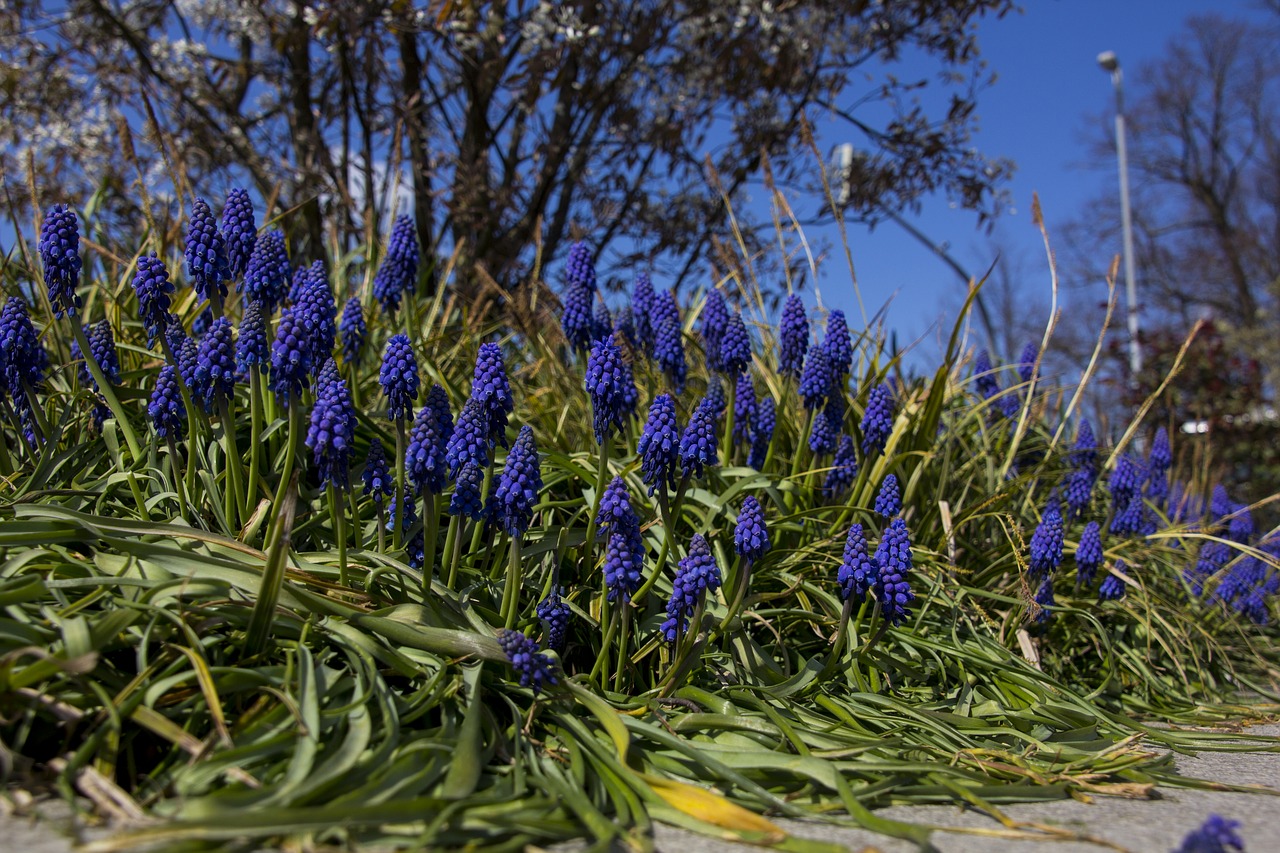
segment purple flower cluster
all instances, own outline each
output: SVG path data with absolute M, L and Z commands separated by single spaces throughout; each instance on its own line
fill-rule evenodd
M 1100 523 L 1091 520 L 1085 527 L 1080 538 L 1075 555 L 1075 560 L 1077 568 L 1077 580 L 1083 586 L 1091 585 L 1098 569 L 1101 565 L 1104 555 Z
M 257 302 L 248 299 L 245 305 L 236 345 L 236 368 L 240 377 L 247 378 L 251 371 L 255 369 L 262 373 L 266 372 L 269 363 L 270 353 L 266 337 L 266 328 L 261 305 Z
M 869 391 L 867 405 L 861 422 L 862 442 L 862 450 L 866 457 L 883 451 L 891 434 L 896 416 L 893 391 L 887 383 L 881 383 Z
M 469 460 L 458 472 L 453 493 L 447 510 L 450 515 L 466 517 L 477 521 L 483 518 L 485 514 L 483 487 L 484 471 L 477 465 Z
M 639 519 L 633 508 L 629 490 L 622 477 L 615 477 L 604 491 L 596 519 L 602 534 L 607 537 L 607 545 L 604 572 L 608 601 L 629 601 L 641 585 L 645 550 L 641 536 Z
M 637 275 L 632 292 L 631 305 L 632 328 L 635 341 L 644 353 L 653 355 L 657 329 L 653 316 L 656 301 L 652 281 L 646 273 L 642 272 Z
M 373 293 L 387 315 L 394 315 L 400 304 L 401 295 L 415 288 L 420 257 L 414 223 L 410 216 L 400 215 L 394 221 L 388 243 L 387 252 L 374 278 Z
M 520 686 L 531 687 L 535 695 L 547 686 L 557 684 L 558 680 L 554 663 L 551 658 L 540 652 L 538 643 L 520 632 L 500 628 L 497 635 L 498 641 L 511 666 L 519 676 Z
M 214 322 L 209 331 L 200 341 L 198 349 L 194 383 L 192 389 L 193 396 L 199 399 L 206 410 L 213 410 L 219 402 L 233 397 L 236 380 L 236 355 L 231 322 L 225 317 L 219 317 Z
M 687 374 L 687 368 L 683 342 L 682 329 L 678 317 L 666 316 L 658 323 L 654 348 L 654 357 L 676 395 L 683 393 Z M 657 301 L 661 304 L 664 299 L 660 296 Z M 673 303 L 675 296 L 669 296 Z
M 733 423 L 732 442 L 736 444 L 741 443 L 750 444 L 753 426 L 757 409 L 757 400 L 750 372 L 745 370 L 738 375 L 735 385 L 733 411 L 734 418 Z
M 650 407 L 648 418 L 637 445 L 637 452 L 640 457 L 642 478 L 649 488 L 648 492 L 651 496 L 656 489 L 663 488 L 673 492 L 677 484 L 677 465 L 679 461 L 682 431 L 679 423 L 674 399 L 668 394 L 659 394 L 654 399 Z
M 813 411 L 821 408 L 825 403 L 832 388 L 832 371 L 827 354 L 821 346 L 813 345 L 809 350 L 802 372 L 798 390 L 806 409 Z
M 295 314 L 293 308 L 282 312 L 272 349 L 269 386 L 275 393 L 282 406 L 287 406 L 290 399 L 298 396 L 311 373 L 312 359 L 309 337 L 304 324 Z
M 467 399 L 459 413 L 453 432 L 446 445 L 446 460 L 450 476 L 456 476 L 463 467 L 470 463 L 481 469 L 486 467 L 490 460 L 490 430 L 487 416 L 483 403 L 473 395 Z
M 875 512 L 887 519 L 895 517 L 901 512 L 902 506 L 900 488 L 897 476 L 891 473 L 885 477 L 875 500 L 874 507 Z
M 682 474 L 687 477 L 702 478 L 706 466 L 716 467 L 719 463 L 715 407 L 709 397 L 704 397 L 690 417 L 688 425 L 680 439 L 679 452 Z
M 831 469 L 824 480 L 823 493 L 828 499 L 837 497 L 851 487 L 856 479 L 859 470 L 853 438 L 846 434 L 840 436 Z
M 627 412 L 627 402 L 634 392 L 634 380 L 623 359 L 622 353 L 611 335 L 596 340 L 592 345 L 585 374 L 586 388 L 592 404 L 593 414 L 593 429 L 597 443 L 603 445 L 612 432 L 622 430 Z
M 525 425 L 521 429 L 508 455 L 494 495 L 494 507 L 488 510 L 491 517 L 511 536 L 520 536 L 529 528 L 542 484 L 539 458 L 531 426 Z
M 588 349 L 594 336 L 595 324 L 592 312 L 596 291 L 596 273 L 589 248 L 583 243 L 577 242 L 570 247 L 566 264 L 566 286 L 564 292 L 561 324 L 564 333 L 574 350 L 583 351 Z
M 699 331 L 703 339 L 704 350 L 708 370 L 719 372 L 725 370 L 722 355 L 722 342 L 730 320 L 728 308 L 719 289 L 712 288 L 707 294 L 699 320 Z
M 79 235 L 76 214 L 66 204 L 56 204 L 48 212 L 41 225 L 38 245 L 49 299 L 56 317 L 68 316 L 74 317 L 81 304 L 77 291 L 82 263 L 79 253 Z
M 153 345 L 154 341 L 164 330 L 168 322 L 168 315 L 171 303 L 170 294 L 174 292 L 174 286 L 169 277 L 169 272 L 163 261 L 153 253 L 138 258 L 133 284 L 138 303 L 139 317 L 147 333 L 149 346 Z
M 160 370 L 147 407 L 148 415 L 159 438 L 179 440 L 183 437 L 186 413 L 175 366 L 165 364 Z
M 853 355 L 852 345 L 846 319 L 843 311 L 833 310 L 828 315 L 827 328 L 822 347 L 827 359 L 831 376 L 833 393 L 840 393 L 840 388 L 851 370 Z
M 417 364 L 409 338 L 402 333 L 392 336 L 388 341 L 380 371 L 379 380 L 388 403 L 388 417 L 392 422 L 413 417 L 413 402 L 417 399 L 420 382 Z
M 1124 597 L 1127 584 L 1115 574 L 1108 573 L 1104 578 L 1099 588 L 1099 601 L 1101 602 L 1120 599 Z M 1121 560 L 1117 560 L 1114 567 L 1115 571 L 1124 576 L 1125 563 Z
M 772 396 L 766 393 L 758 404 L 752 426 L 751 446 L 747 464 L 757 470 L 763 470 L 776 425 L 776 405 Z
M 26 304 L 20 296 L 9 296 L 0 312 L 0 373 L 3 377 L 5 390 L 10 394 L 20 407 L 27 404 L 25 388 L 38 391 L 43 388 L 45 371 L 48 365 L 48 357 L 30 320 Z
M 562 600 L 559 587 L 554 587 L 546 598 L 536 606 L 536 613 L 540 620 L 545 624 L 547 633 L 547 647 L 561 654 L 564 650 L 571 611 L 567 603 Z
M 232 188 L 228 194 L 223 211 L 222 235 L 225 243 L 229 278 L 239 279 L 246 271 L 257 241 L 257 228 L 252 203 L 247 192 L 241 188 Z
M 270 316 L 285 295 L 285 289 L 290 279 L 290 266 L 284 236 L 280 231 L 270 231 L 260 237 L 255 243 L 242 279 L 237 285 L 249 298 L 262 306 L 265 316 Z
M 781 373 L 794 379 L 799 379 L 804 366 L 806 350 L 809 344 L 809 324 L 802 299 L 798 294 L 792 293 L 788 297 L 784 305 L 779 325 L 779 369 Z
M 875 554 L 875 560 L 878 567 L 875 590 L 885 620 L 894 625 L 902 624 L 910 615 L 909 605 L 916 598 L 906 577 L 913 567 L 910 534 L 904 521 L 900 517 L 893 520 L 883 534 Z
M 1055 496 L 1050 498 L 1040 521 L 1031 539 L 1029 550 L 1028 570 L 1033 579 L 1041 579 L 1051 576 L 1060 564 L 1063 552 L 1064 532 L 1064 524 L 1058 500 Z
M 1198 828 L 1187 834 L 1182 843 L 1173 853 L 1227 853 L 1231 850 L 1243 852 L 1246 845 L 1236 830 L 1241 826 L 1239 821 L 1229 820 L 1215 814 L 1210 814 L 1206 821 Z
M 349 488 L 350 452 L 355 433 L 356 414 L 346 382 L 337 376 L 336 365 L 332 371 L 325 371 L 325 381 L 319 383 L 315 404 L 311 412 L 306 444 L 313 452 L 315 464 L 319 473 L 322 487 L 330 485 L 342 492 Z
M 448 470 L 446 459 L 447 444 L 454 431 L 453 419 L 447 394 L 442 386 L 435 384 L 428 393 L 411 429 L 405 455 L 406 474 L 418 494 L 440 494 L 445 487 Z
M 188 279 L 199 299 L 212 301 L 215 294 L 220 300 L 227 296 L 226 281 L 231 278 L 226 243 L 208 203 L 202 198 L 196 198 L 188 224 L 185 248 L 185 257 Z
M 758 562 L 770 550 L 771 544 L 762 507 L 755 496 L 748 495 L 744 500 L 736 522 L 734 533 L 735 552 L 749 563 Z
M 667 643 L 673 643 L 688 629 L 688 619 L 694 612 L 698 604 L 703 600 L 704 594 L 718 589 L 722 582 L 719 568 L 708 544 L 702 534 L 695 534 L 691 540 L 687 556 L 679 562 L 671 596 L 666 606 L 667 618 L 659 628 Z
M 876 557 L 870 554 L 863 526 L 855 523 L 851 527 L 847 535 L 842 562 L 837 577 L 842 600 L 863 601 L 868 592 L 877 588 L 880 568 Z
M 342 346 L 343 361 L 348 364 L 359 366 L 367 329 L 362 304 L 359 297 L 351 297 L 346 303 L 343 310 L 339 330 Z
M 380 506 L 385 498 L 392 495 L 395 490 L 394 481 L 390 473 L 387 456 L 380 439 L 372 438 L 362 475 L 364 485 L 362 493 L 367 496 L 371 495 L 375 503 Z

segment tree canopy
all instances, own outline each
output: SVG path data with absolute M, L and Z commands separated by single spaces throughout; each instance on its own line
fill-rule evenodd
M 219 195 L 234 181 L 251 185 L 276 214 L 289 212 L 292 242 L 346 246 L 379 241 L 392 212 L 411 212 L 427 256 L 463 245 L 460 273 L 465 280 L 479 266 L 502 285 L 521 280 L 539 247 L 545 260 L 581 237 L 616 266 L 642 259 L 679 281 L 702 269 L 712 235 L 725 226 L 725 207 L 708 180 L 709 165 L 732 200 L 740 199 L 769 166 L 780 185 L 811 192 L 819 188 L 813 153 L 800 141 L 803 122 L 840 123 L 864 152 L 848 215 L 867 221 L 941 191 L 985 220 L 994 212 L 1010 164 L 975 151 L 970 140 L 978 94 L 990 78 L 978 51 L 977 23 L 1009 12 L 1011 0 L 805 1 L 631 0 L 627 2 L 449 2 L 423 7 L 397 0 L 245 3 L 227 0 L 74 0 L 60 7 L 20 0 L 0 10 L 4 132 L 3 169 L 12 180 L 33 168 L 40 204 L 99 193 L 99 211 L 136 224 L 141 218 L 127 191 L 141 175 L 148 189 L 167 186 L 171 207 L 189 206 L 191 194 Z M 905 73 L 907 56 L 931 65 L 932 75 Z

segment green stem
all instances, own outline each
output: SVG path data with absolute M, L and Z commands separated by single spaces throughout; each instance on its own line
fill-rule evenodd
M 600 451 L 594 499 L 588 522 L 588 529 L 582 552 L 584 576 L 589 574 L 593 561 L 593 554 L 597 524 L 596 519 L 602 499 L 602 495 L 608 473 L 608 460 L 610 444 L 609 437 L 607 434 L 600 447 Z
M 36 428 L 40 435 L 42 442 L 48 441 L 51 435 L 51 429 L 39 400 L 34 390 L 25 380 L 23 386 Z M 19 421 L 19 432 L 21 435 L 21 426 Z
M 85 363 L 98 386 L 99 392 L 106 401 L 123 433 L 132 458 L 135 464 L 142 460 L 141 446 L 124 410 L 115 394 L 102 369 L 93 354 L 83 329 L 74 318 L 71 324 L 73 334 L 79 346 Z
M 144 521 L 150 522 L 153 519 L 146 505 L 145 499 L 132 472 L 127 472 L 127 479 L 138 510 Z
M 661 574 L 667 558 L 671 551 L 675 533 L 674 521 L 678 518 L 679 509 L 687 482 L 687 477 L 682 479 L 677 491 L 676 505 L 674 513 L 669 505 L 669 500 L 664 487 L 660 487 L 658 494 L 660 511 L 663 519 L 664 537 L 653 572 L 637 592 L 633 599 L 643 602 L 655 584 Z
M 295 467 L 295 459 L 301 439 L 302 430 L 300 425 L 301 411 L 295 394 L 291 393 L 287 403 L 288 431 L 288 442 L 280 479 L 276 493 L 273 500 L 273 511 L 278 513 L 283 501 Z
M 172 469 L 172 476 L 179 503 L 179 516 L 186 520 L 190 520 L 184 489 L 182 468 L 175 440 L 170 436 L 167 440 Z
M 386 549 L 385 544 L 385 509 L 383 501 L 376 501 L 378 518 L 377 523 L 377 547 L 379 553 L 385 553 Z
M 455 515 L 450 517 L 449 525 L 447 529 L 444 554 L 447 568 L 447 578 L 446 585 L 450 590 L 454 589 L 457 573 L 458 552 L 460 544 L 462 515 Z
M 746 594 L 749 584 L 752 566 L 750 560 L 740 559 L 739 569 L 734 578 L 733 595 L 726 614 L 718 629 L 718 634 L 723 635 L 727 632 L 732 621 L 737 618 Z
M 817 409 L 809 412 L 806 422 L 806 427 L 803 434 L 798 437 L 789 478 L 793 483 L 797 480 L 804 461 L 808 447 L 808 438 L 812 432 L 815 419 L 818 414 Z M 795 496 L 799 490 L 788 492 L 785 500 L 788 511 L 794 510 Z
M 620 621 L 621 627 L 618 638 L 618 656 L 614 681 L 614 690 L 622 693 L 627 658 L 628 640 L 628 625 L 630 617 L 630 606 L 625 602 L 620 602 L 619 607 L 621 611 Z
M 504 624 L 507 629 L 514 629 L 518 612 L 518 594 L 522 579 L 522 563 L 520 557 L 520 536 L 514 536 L 510 538 L 508 571 L 504 589 L 501 612 Z
M 617 628 L 618 614 L 615 610 L 610 615 L 606 628 L 603 634 L 601 648 L 589 677 L 590 681 L 594 683 L 602 672 L 608 673 L 609 648 Z M 602 610 L 602 624 L 605 624 L 603 619 L 604 613 Z
M 0 475 L 7 476 L 11 475 L 14 469 L 10 456 L 3 426 L 0 426 Z M 21 440 L 21 435 L 18 439 Z
M 362 525 L 356 489 L 350 487 L 347 491 L 349 499 L 353 528 L 353 532 L 355 536 L 355 543 L 357 550 L 363 549 L 364 545 L 362 537 Z
M 248 484 L 245 490 L 244 517 L 248 518 L 252 513 L 259 484 L 259 473 L 261 453 L 260 447 L 263 422 L 263 408 L 261 374 L 257 369 L 250 368 L 251 429 L 250 463 Z
M 344 587 L 350 587 L 347 558 L 347 546 L 345 526 L 345 516 L 342 503 L 334 487 L 331 482 L 327 488 L 330 513 L 335 525 L 339 559 L 339 584 Z
M 437 499 L 435 494 L 428 491 L 423 496 L 424 532 L 423 594 L 425 599 L 430 593 L 434 569 L 437 546 L 439 520 L 437 510 Z
M 396 423 L 396 507 L 395 516 L 392 520 L 392 551 L 399 551 L 402 544 L 401 518 L 405 516 L 405 490 L 406 468 L 405 462 L 406 442 L 406 432 L 403 418 L 397 418 Z
M 239 454 L 235 431 L 235 426 L 229 397 L 223 396 L 219 401 L 219 408 L 222 421 L 227 471 L 227 485 L 224 506 L 228 524 L 237 530 L 242 522 L 239 516 L 244 505 L 244 490 L 241 480 L 243 475 L 242 460 Z

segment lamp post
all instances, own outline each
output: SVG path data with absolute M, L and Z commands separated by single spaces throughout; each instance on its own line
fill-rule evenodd
M 1098 65 L 1111 76 L 1116 99 L 1115 129 L 1119 172 L 1127 310 L 1127 324 L 1129 335 L 1129 362 L 1131 383 L 1135 384 L 1142 365 L 1142 355 L 1139 340 L 1139 322 L 1135 278 L 1132 222 L 1128 178 L 1122 71 L 1116 54 L 1112 51 L 1105 51 L 1097 56 Z

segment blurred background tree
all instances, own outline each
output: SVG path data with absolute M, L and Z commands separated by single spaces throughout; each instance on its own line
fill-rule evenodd
M 41 204 L 99 193 L 99 213 L 136 225 L 133 182 L 164 188 L 184 212 L 193 193 L 221 194 L 233 181 L 251 184 L 275 213 L 294 212 L 293 241 L 349 248 L 381 238 L 392 212 L 412 212 L 428 258 L 462 247 L 459 281 L 464 287 L 488 276 L 507 287 L 527 276 L 538 245 L 545 263 L 581 236 L 604 255 L 605 272 L 644 257 L 678 284 L 707 269 L 711 235 L 725 232 L 726 210 L 706 179 L 713 164 L 731 198 L 740 200 L 769 158 L 779 185 L 814 193 L 819 166 L 800 139 L 803 121 L 841 122 L 867 153 L 849 216 L 874 220 L 883 209 L 907 209 L 924 195 L 941 191 L 985 221 L 998 207 L 998 190 L 1011 165 L 973 150 L 976 96 L 990 81 L 978 49 L 977 24 L 1011 10 L 1011 0 L 864 0 L 726 3 L 709 0 L 648 0 L 644 2 L 446 2 L 423 6 L 397 0 L 245 3 L 236 0 L 74 0 L 62 6 L 19 0 L 0 7 L 0 111 L 5 129 L 3 164 L 10 203 L 23 202 L 20 177 L 32 166 Z M 890 64 L 905 52 L 934 59 L 938 73 L 926 80 L 896 76 Z M 123 157 L 126 130 L 139 162 Z
M 1280 45 L 1274 31 L 1213 15 L 1192 18 L 1159 61 L 1133 75 L 1140 84 L 1125 93 L 1138 293 L 1141 313 L 1144 366 L 1137 378 L 1127 375 L 1127 334 L 1123 325 L 1123 293 L 1106 351 L 1100 407 L 1119 413 L 1123 419 L 1163 381 L 1196 320 L 1207 321 L 1151 422 L 1183 431 L 1183 450 L 1197 454 L 1211 441 L 1218 469 L 1207 474 L 1211 480 L 1223 475 L 1250 488 L 1251 499 L 1274 493 L 1280 486 L 1276 449 L 1280 434 L 1273 401 L 1280 373 L 1280 319 L 1277 315 L 1280 278 Z M 1119 203 L 1114 192 L 1101 196 L 1063 230 L 1068 281 L 1096 290 L 1121 243 Z M 1096 330 L 1105 305 L 1092 303 L 1068 318 L 1074 326 Z M 1115 136 L 1108 134 L 1094 140 L 1093 154 L 1099 162 L 1115 163 Z M 1086 334 L 1062 338 L 1082 366 L 1094 339 Z M 1111 129 L 1110 113 L 1091 123 Z

